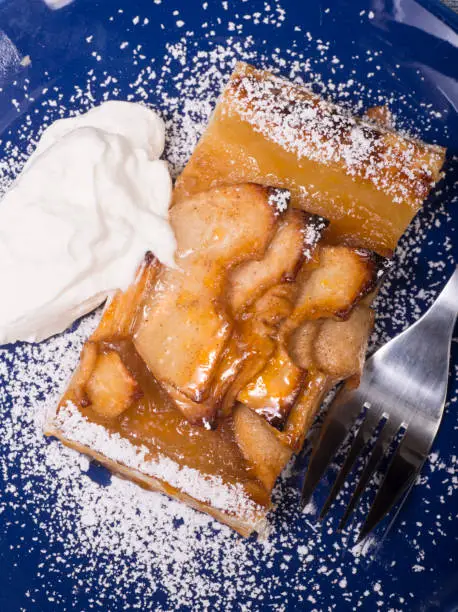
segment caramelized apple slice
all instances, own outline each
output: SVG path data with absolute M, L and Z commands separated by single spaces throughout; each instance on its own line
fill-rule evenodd
M 178 269 L 162 268 L 148 299 L 134 337 L 136 348 L 151 371 L 159 381 L 172 386 L 195 402 L 202 402 L 208 396 L 210 385 L 232 330 L 232 324 L 221 303 L 227 276 L 232 267 L 245 261 L 262 257 L 274 233 L 279 217 L 278 212 L 268 201 L 273 190 L 250 184 L 215 189 L 178 203 L 171 210 L 171 223 L 176 235 L 178 249 L 176 257 Z
M 207 266 L 212 262 L 217 263 L 221 278 L 217 278 L 220 282 L 226 278 L 227 274 L 226 266 L 233 267 L 248 260 L 262 258 L 277 228 L 283 213 L 279 212 L 272 203 L 272 195 L 279 190 L 254 184 L 243 184 L 222 187 L 198 194 L 173 206 L 170 212 L 170 220 L 174 230 L 178 247 L 176 258 L 178 266 L 187 270 L 192 263 L 193 270 Z
M 303 385 L 306 373 L 295 365 L 282 344 L 278 344 L 276 350 L 263 369 L 237 396 L 238 401 L 246 405 L 266 419 L 269 424 L 276 427 L 282 427 Z
M 289 415 L 285 426 L 282 432 L 278 432 L 278 438 L 295 453 L 299 452 L 303 445 L 306 435 L 310 428 L 325 395 L 332 387 L 334 383 L 332 379 L 322 372 L 311 372 L 308 376 L 306 382 L 297 399 Z
M 310 259 L 327 225 L 327 221 L 320 217 L 296 209 L 288 211 L 281 223 L 263 258 L 258 261 L 251 261 L 241 265 L 232 272 L 229 280 L 228 297 L 233 313 L 238 313 L 249 306 L 270 287 L 279 283 L 290 280 L 294 280 L 303 261 Z
M 213 427 L 213 423 L 219 406 L 226 392 L 237 375 L 240 367 L 243 360 L 243 356 L 239 349 L 236 337 L 233 335 L 230 340 L 219 365 L 213 380 L 208 398 L 202 402 L 195 402 L 170 385 L 164 384 L 162 385 L 174 402 L 176 406 L 190 422 L 194 424 L 203 425 L 207 428 Z
M 316 369 L 316 360 L 314 351 L 315 345 L 315 341 L 321 327 L 322 319 L 305 321 L 295 329 L 289 339 L 288 346 L 288 351 L 296 365 L 305 370 L 309 370 Z
M 370 332 L 373 325 L 373 311 L 367 307 L 359 306 L 353 311 L 348 320 L 339 322 L 331 319 L 323 320 L 314 344 L 314 356 L 318 369 L 337 379 L 342 380 L 354 376 L 359 376 L 363 367 Z
M 86 392 L 92 409 L 98 414 L 106 418 L 115 418 L 125 411 L 139 395 L 139 389 L 137 383 L 123 363 L 119 354 L 115 351 L 109 351 L 98 356 L 94 369 L 86 385 Z
M 238 323 L 238 331 L 237 336 L 242 354 L 242 358 L 235 379 L 230 386 L 225 395 L 221 405 L 221 411 L 224 415 L 229 413 L 238 395 L 246 385 L 255 378 L 258 373 L 262 371 L 269 359 L 274 354 L 276 347 L 274 336 L 282 322 L 288 317 L 292 310 L 296 291 L 295 283 L 283 283 L 269 289 L 252 307 Z
M 134 328 L 137 315 L 141 310 L 143 303 L 151 288 L 160 268 L 160 263 L 151 253 L 147 253 L 143 261 L 138 268 L 134 282 L 124 291 L 117 291 L 107 306 L 99 325 L 92 335 L 91 340 L 95 342 L 100 341 L 115 336 L 125 337 L 131 334 Z
M 190 279 L 190 283 L 182 282 L 181 272 L 165 270 L 165 281 L 157 286 L 148 302 L 149 307 L 134 339 L 136 349 L 156 378 L 163 384 L 172 386 L 193 401 L 200 402 L 205 400 L 213 376 L 232 331 L 232 324 L 219 302 L 211 299 L 211 292 L 203 289 L 200 295 L 185 289 L 196 279 Z M 164 278 L 160 273 L 159 278 Z
M 268 491 L 272 490 L 276 480 L 290 458 L 292 453 L 290 449 L 279 441 L 274 431 L 263 418 L 242 404 L 238 404 L 235 408 L 233 413 L 235 437 L 243 455 L 248 463 L 252 468 L 256 476 L 263 484 Z
M 265 365 L 270 355 L 272 355 L 275 349 L 275 342 L 269 338 L 258 338 L 257 342 L 250 347 L 243 355 L 243 359 L 236 376 L 227 390 L 220 405 L 220 410 L 221 414 L 226 416 L 231 413 L 238 395 L 241 391 L 262 369 Z
M 97 344 L 88 340 L 84 345 L 81 352 L 79 364 L 70 382 L 66 395 L 67 395 L 66 399 L 72 401 L 78 405 L 82 405 L 89 402 L 88 400 L 85 388 L 88 381 L 95 367 L 98 355 Z
M 379 256 L 369 251 L 342 246 L 322 246 L 319 253 L 320 258 L 318 267 L 312 270 L 305 282 L 301 283 L 295 307 L 291 317 L 291 323 L 296 324 L 308 319 L 316 319 L 326 317 L 346 318 L 357 303 L 374 289 L 384 271 L 385 260 Z
M 289 343 L 289 351 L 294 361 L 299 367 L 309 370 L 319 370 L 329 375 L 338 381 L 354 376 L 358 376 L 362 370 L 369 336 L 373 323 L 373 310 L 361 304 L 354 309 L 347 321 L 337 321 L 332 318 L 305 322 L 293 333 Z
M 211 427 L 214 419 L 215 411 L 213 403 L 205 401 L 200 403 L 193 401 L 179 391 L 173 386 L 166 383 L 162 383 L 162 387 L 166 390 L 169 396 L 177 407 L 188 420 L 191 424 L 198 425 L 203 425 L 207 428 Z
M 242 366 L 244 359 L 244 354 L 240 347 L 239 343 L 238 334 L 234 332 L 226 348 L 222 359 L 219 365 L 211 387 L 210 398 L 209 398 L 216 409 L 220 404 L 227 391 L 235 379 Z
M 243 328 L 245 334 L 253 333 L 259 336 L 271 336 L 275 335 L 280 326 L 290 315 L 293 310 L 297 291 L 297 283 L 285 282 L 272 287 L 260 298 L 256 302 L 247 314 L 242 318 L 243 324 L 248 321 L 250 322 L 248 326 Z

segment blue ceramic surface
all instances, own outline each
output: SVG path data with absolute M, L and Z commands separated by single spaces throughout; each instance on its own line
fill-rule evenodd
M 188 35 L 194 53 L 227 44 L 233 32 L 240 43 L 252 35 L 251 62 L 275 66 L 288 77 L 291 48 L 309 58 L 312 73 L 303 73 L 304 81 L 313 80 L 317 88 L 325 82 L 365 84 L 365 89 L 348 87 L 346 101 L 367 106 L 388 99 L 401 127 L 449 148 L 446 179 L 421 212 L 395 257 L 395 270 L 387 281 L 380 300 L 377 344 L 397 333 L 427 307 L 456 264 L 457 189 L 458 120 L 458 17 L 436 2 L 424 0 L 337 0 L 306 2 L 287 0 L 271 2 L 279 20 L 245 19 L 244 14 L 265 16 L 267 1 L 200 2 L 133 0 L 128 2 L 81 0 L 55 11 L 39 0 L 0 0 L 0 159 L 8 159 L 9 140 L 26 153 L 28 141 L 18 136 L 25 121 L 31 135 L 43 121 L 42 99 L 56 86 L 67 109 L 78 109 L 78 100 L 72 98 L 74 84 L 85 84 L 90 69 L 99 85 L 106 78 L 104 71 L 116 76 L 120 97 L 142 98 L 142 92 L 129 86 L 141 60 L 124 49 L 141 44 L 140 54 L 155 59 L 158 70 L 168 44 Z M 269 568 L 251 540 L 246 544 L 257 568 L 253 575 L 238 576 L 236 593 L 226 599 L 223 576 L 212 576 L 213 586 L 199 604 L 196 597 L 181 609 L 396 610 L 458 610 L 458 488 L 452 474 L 458 453 L 457 384 L 457 341 L 453 343 L 448 410 L 434 446 L 433 463 L 425 465 L 423 482 L 416 486 L 376 556 L 360 561 L 355 572 L 355 556 L 347 550 L 351 535 L 336 534 L 336 519 L 316 528 L 312 516 L 289 512 L 288 507 L 296 504 L 301 471 L 282 486 L 283 499 L 276 513 L 274 539 L 279 553 Z M 176 607 L 166 588 L 159 586 L 154 596 L 142 597 L 143 583 L 121 585 L 120 596 L 104 600 L 103 592 L 114 587 L 109 582 L 94 591 L 98 569 L 92 569 L 91 587 L 78 586 L 65 565 L 41 565 L 42 558 L 58 558 L 62 546 L 47 533 L 46 483 L 40 491 L 41 524 L 37 524 L 21 501 L 20 461 L 9 465 L 0 439 L 0 610 L 7 612 L 19 610 L 79 610 L 170 609 Z M 285 529 L 294 532 L 296 545 L 306 545 L 316 537 L 315 528 L 320 532 L 320 544 L 304 571 L 304 560 L 293 546 L 282 551 Z M 172 78 L 184 65 L 170 64 L 169 94 L 185 104 Z M 162 88 L 156 99 L 154 85 L 148 91 L 148 102 L 167 112 Z M 2 394 L 0 412 L 2 420 L 11 419 L 12 399 Z M 264 599 L 250 597 L 252 576 L 258 585 L 262 580 Z M 75 542 L 75 567 L 85 566 Z M 103 483 L 107 473 L 101 468 L 93 476 Z M 105 556 L 96 561 L 101 572 L 110 559 Z M 319 48 L 318 39 L 330 44 L 325 56 Z M 17 472 L 19 488 L 7 487 Z M 293 556 L 284 567 L 280 564 L 283 553 Z M 102 89 L 95 87 L 95 102 L 101 101 Z M 327 87 L 326 94 L 337 98 L 337 90 Z M 192 64 L 190 52 L 182 62 Z M 203 561 L 200 573 L 210 571 Z M 0 361 L 9 363 L 4 351 Z M 137 14 L 143 21 L 135 25 Z

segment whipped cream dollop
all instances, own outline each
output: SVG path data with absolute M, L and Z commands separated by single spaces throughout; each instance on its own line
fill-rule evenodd
M 158 160 L 164 149 L 165 129 L 162 119 L 154 112 L 138 104 L 120 101 L 108 101 L 78 117 L 59 120 L 45 130 L 36 148 L 16 181 L 0 203 L 0 345 L 19 340 L 39 341 L 64 330 L 79 317 L 93 310 L 117 289 L 125 289 L 133 279 L 137 267 L 147 251 L 152 251 L 165 265 L 174 266 L 175 238 L 168 220 L 172 183 L 166 162 Z

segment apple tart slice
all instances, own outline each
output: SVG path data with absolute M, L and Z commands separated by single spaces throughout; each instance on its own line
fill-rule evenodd
M 293 454 L 299 452 L 325 394 L 338 382 L 346 379 L 358 384 L 373 320 L 371 303 L 388 264 L 386 258 L 439 175 L 445 150 L 400 135 L 387 126 L 384 113 L 372 113 L 373 122 L 354 117 L 303 88 L 245 64 L 238 64 L 218 104 L 211 121 L 182 175 L 177 180 L 170 217 L 177 241 L 176 267 L 166 268 L 148 254 L 130 288 L 116 294 L 106 308 L 99 325 L 82 349 L 80 364 L 54 414 L 49 417 L 45 431 L 148 489 L 161 491 L 219 519 L 243 535 L 263 531 L 275 481 Z

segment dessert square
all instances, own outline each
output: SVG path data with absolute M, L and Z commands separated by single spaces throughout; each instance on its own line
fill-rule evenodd
M 440 174 L 444 149 L 407 138 L 382 124 L 356 118 L 300 86 L 240 63 L 223 93 L 207 129 L 176 185 L 170 219 L 177 241 L 176 267 L 166 267 L 147 254 L 129 290 L 117 293 L 106 308 L 100 324 L 83 348 L 80 364 L 55 413 L 49 419 L 45 431 L 144 487 L 165 493 L 217 518 L 244 535 L 265 530 L 274 482 L 293 455 L 299 451 L 325 394 L 341 380 L 357 385 L 374 319 L 371 304 L 388 263 L 387 257 Z

